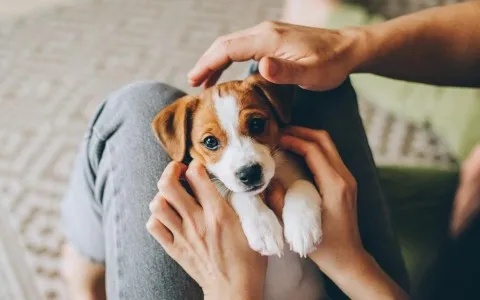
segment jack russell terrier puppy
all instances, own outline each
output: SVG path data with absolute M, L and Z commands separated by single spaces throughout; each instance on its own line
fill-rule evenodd
M 305 257 L 317 247 L 322 240 L 321 217 L 321 198 L 315 186 L 306 172 L 303 163 L 296 157 L 279 149 L 280 128 L 290 122 L 290 113 L 293 101 L 293 86 L 285 85 L 278 85 L 268 82 L 259 75 L 252 75 L 243 81 L 233 81 L 220 84 L 205 90 L 198 96 L 186 95 L 159 112 L 151 124 L 158 139 L 173 160 L 181 162 L 189 158 L 198 160 L 204 164 L 219 191 L 224 195 L 238 215 L 251 249 L 269 257 L 265 288 L 265 299 L 279 300 L 286 299 L 318 300 L 324 298 L 323 278 L 317 267 Z M 273 211 L 269 209 L 263 201 L 261 196 L 273 178 L 281 183 L 286 190 L 284 207 L 282 212 L 283 228 Z M 284 249 L 284 237 L 290 249 Z

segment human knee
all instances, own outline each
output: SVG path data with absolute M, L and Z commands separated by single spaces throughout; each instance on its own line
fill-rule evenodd
M 154 81 L 143 81 L 129 84 L 110 94 L 98 110 L 92 119 L 90 126 L 102 138 L 108 137 L 111 133 L 119 128 L 122 124 L 129 123 L 129 128 L 135 127 L 144 129 L 144 127 L 149 126 L 154 117 L 160 110 L 185 94 L 178 89 L 166 84 Z
M 111 106 L 112 108 L 123 109 L 131 113 L 142 114 L 149 113 L 162 108 L 170 104 L 178 98 L 184 95 L 184 93 L 177 89 L 167 84 L 154 81 L 144 81 L 140 82 L 137 82 L 126 85 L 110 95 L 107 99 L 107 107 Z

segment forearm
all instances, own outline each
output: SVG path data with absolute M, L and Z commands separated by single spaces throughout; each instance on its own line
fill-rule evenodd
M 384 23 L 353 29 L 359 37 L 358 50 L 353 68 L 354 72 L 366 72 L 398 79 L 441 85 L 447 85 L 480 87 L 480 0 L 459 4 L 430 9 L 413 14 L 404 16 Z
M 356 255 L 351 255 L 349 261 L 336 261 L 332 259 L 328 261 L 316 261 L 312 258 L 314 261 L 327 276 L 351 299 L 409 299 L 408 295 L 385 273 L 371 256 L 367 252 L 363 252 Z

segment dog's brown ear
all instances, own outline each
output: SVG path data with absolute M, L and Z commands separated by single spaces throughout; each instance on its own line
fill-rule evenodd
M 189 141 L 188 132 L 189 123 L 191 120 L 193 112 L 198 103 L 198 98 L 188 95 L 177 100 L 163 109 L 157 114 L 152 123 L 152 128 L 161 145 L 162 145 L 172 159 L 180 162 L 184 160 L 187 150 Z
M 289 124 L 291 119 L 291 112 L 293 104 L 294 89 L 294 85 L 281 85 L 272 83 L 263 78 L 260 74 L 251 75 L 244 80 L 244 84 L 253 89 L 260 96 L 264 98 L 271 104 L 275 111 L 278 117 L 283 124 Z

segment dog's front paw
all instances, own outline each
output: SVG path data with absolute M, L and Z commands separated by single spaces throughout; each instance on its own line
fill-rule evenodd
M 321 199 L 318 192 L 311 182 L 303 180 L 299 180 L 290 187 L 285 197 L 285 205 L 283 211 L 283 217 L 285 237 L 290 246 L 290 249 L 303 257 L 316 250 L 318 245 L 321 243 L 323 234 L 321 224 Z
M 282 228 L 275 214 L 270 209 L 266 208 L 250 216 L 246 216 L 242 221 L 242 226 L 250 246 L 254 250 L 266 256 L 272 255 L 276 255 L 280 257 L 283 255 L 284 242 Z

